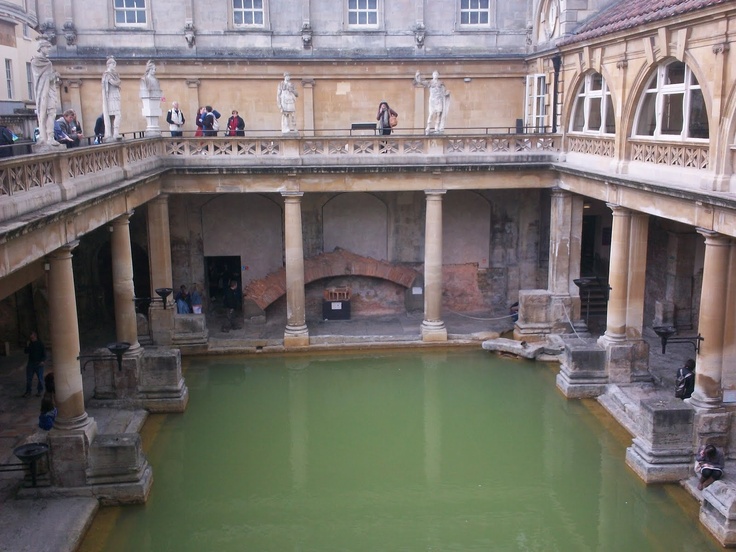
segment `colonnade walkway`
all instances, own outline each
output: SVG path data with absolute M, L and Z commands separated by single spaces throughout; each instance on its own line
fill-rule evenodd
M 23 473 L 0 471 L 0 551 L 70 552 L 75 549 L 95 515 L 98 505 L 95 498 L 15 498 L 22 485 Z M 420 328 L 422 314 L 366 317 L 342 321 L 335 320 L 310 322 L 310 338 L 327 348 L 342 349 L 396 346 L 422 348 L 428 345 L 421 341 Z M 0 356 L 0 465 L 17 462 L 12 450 L 40 431 L 37 426 L 41 398 L 24 398 L 26 356 L 17 348 L 8 356 Z M 448 342 L 436 346 L 478 346 L 485 339 L 493 338 L 512 328 L 509 318 L 495 319 L 481 315 L 463 315 L 447 312 L 442 316 L 448 328 Z M 662 355 L 658 338 L 653 333 L 644 337 L 650 344 L 650 371 L 654 377 L 654 389 L 663 393 L 673 393 L 675 370 L 694 354 L 687 344 L 669 345 L 667 355 Z M 220 317 L 208 314 L 208 323 L 211 327 L 210 346 L 213 351 L 222 352 L 233 349 L 243 340 L 283 338 L 283 320 L 259 325 L 246 324 L 239 329 L 228 332 L 220 331 Z M 84 335 L 83 352 L 91 351 L 114 339 L 114 329 L 109 334 Z M 83 374 L 85 402 L 91 400 L 94 390 L 94 376 L 91 362 Z M 104 408 L 87 410 L 102 428 L 108 423 L 116 411 Z M 53 367 L 53 353 L 49 362 Z

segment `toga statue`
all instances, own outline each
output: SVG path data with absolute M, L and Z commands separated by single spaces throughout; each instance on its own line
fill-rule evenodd
M 279 83 L 277 94 L 277 103 L 282 115 L 281 127 L 284 134 L 296 132 L 296 98 L 298 95 L 294 86 L 291 82 L 289 73 L 285 73 L 283 82 Z
M 103 115 L 105 123 L 105 141 L 112 139 L 117 140 L 121 138 L 119 132 L 121 113 L 121 80 L 118 72 L 116 68 L 116 61 L 111 55 L 107 60 L 107 67 L 102 77 L 102 93 Z
M 54 126 L 56 113 L 58 105 L 58 92 L 59 74 L 53 69 L 52 64 L 48 56 L 51 49 L 51 43 L 45 39 L 40 39 L 38 46 L 39 55 L 32 58 L 31 65 L 35 96 L 37 104 L 37 114 L 39 134 L 36 143 L 55 146 L 60 144 L 54 138 Z
M 141 79 L 140 90 L 140 98 L 156 98 L 160 99 L 162 96 L 162 92 L 159 80 L 156 76 L 156 67 L 154 61 L 150 59 L 147 63 L 144 75 Z
M 161 109 L 162 91 L 158 78 L 156 76 L 156 67 L 153 60 L 149 60 L 146 65 L 144 76 L 140 79 L 140 97 L 142 101 L 142 114 L 146 120 L 147 124 L 145 136 L 161 136 L 161 131 L 159 124 L 159 119 L 162 113 Z
M 425 130 L 425 135 L 431 132 L 440 133 L 444 132 L 445 123 L 450 101 L 450 94 L 443 83 L 439 79 L 439 75 L 437 71 L 433 72 L 431 81 L 422 80 L 419 71 L 417 71 L 414 80 L 415 83 L 429 89 L 430 93 L 429 102 L 429 115 L 427 121 L 427 126 Z M 434 123 L 434 130 L 430 129 Z

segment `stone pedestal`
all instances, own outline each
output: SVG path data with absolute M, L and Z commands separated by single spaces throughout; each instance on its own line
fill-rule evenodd
M 173 318 L 174 325 L 172 339 L 172 344 L 179 349 L 187 353 L 203 353 L 207 352 L 209 334 L 206 322 L 206 317 L 201 314 L 176 314 Z
M 89 448 L 97 433 L 97 425 L 93 418 L 88 417 L 85 424 L 77 429 L 65 430 L 52 429 L 48 435 L 48 443 L 50 447 L 50 460 L 51 482 L 54 487 L 81 487 L 87 484 L 86 472 L 88 463 Z
M 723 547 L 736 547 L 736 488 L 721 481 L 716 481 L 704 490 L 702 494 L 702 500 L 699 518 L 701 522 L 713 535 Z
M 161 346 L 167 346 L 173 343 L 174 322 L 175 308 L 172 304 L 165 309 L 161 306 L 157 304 L 149 307 L 149 325 L 151 338 L 154 344 Z
M 157 137 L 161 136 L 161 130 L 159 122 L 162 112 L 160 105 L 161 103 L 161 97 L 142 97 L 142 114 L 146 121 L 147 125 L 145 131 L 145 137 Z
M 653 378 L 648 370 L 649 352 L 649 344 L 642 340 L 620 342 L 605 342 L 604 346 L 605 352 L 605 364 L 609 382 L 617 383 L 650 382 Z
M 590 341 L 570 343 L 566 344 L 560 371 L 557 376 L 556 381 L 557 386 L 567 398 L 591 398 L 596 397 L 603 393 L 608 382 L 605 366 L 605 351 L 597 345 L 594 341 Z
M 626 452 L 626 463 L 647 483 L 655 483 L 676 482 L 689 476 L 693 461 L 693 429 L 694 409 L 682 401 L 673 397 L 643 399 L 640 404 L 637 436 Z
M 144 350 L 138 355 L 123 356 L 122 370 L 118 369 L 116 360 L 95 361 L 95 392 L 90 405 L 119 408 L 142 408 L 152 412 L 183 412 L 188 402 L 188 390 L 182 378 L 180 353 L 178 349 L 154 348 Z M 104 349 L 97 352 L 103 355 Z
M 579 298 L 568 295 L 556 295 L 547 290 L 521 290 L 519 294 L 519 317 L 514 328 L 514 339 L 530 342 L 544 340 L 548 334 L 567 334 L 572 332 L 571 324 L 579 310 Z

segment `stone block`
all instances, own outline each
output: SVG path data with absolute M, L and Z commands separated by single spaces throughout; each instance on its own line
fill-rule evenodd
M 173 305 L 165 309 L 157 305 L 149 307 L 149 325 L 151 337 L 154 344 L 162 346 L 171 345 L 174 322 L 175 309 Z
M 618 343 L 606 343 L 606 367 L 610 382 L 615 383 L 629 383 L 637 381 L 650 381 L 652 378 L 648 370 L 649 348 L 648 343 L 642 340 L 635 340 Z
M 48 443 L 51 449 L 49 458 L 50 464 L 52 485 L 59 487 L 76 487 L 85 486 L 87 482 L 86 472 L 90 443 L 94 438 L 97 430 L 96 423 L 90 417 L 85 427 L 79 430 L 70 430 L 60 431 L 55 429 L 48 433 Z
M 550 306 L 552 299 L 551 294 L 546 290 L 521 290 L 519 293 L 519 325 L 530 324 L 548 324 L 550 321 Z
M 736 547 L 736 487 L 731 483 L 724 481 L 717 481 L 703 490 L 701 507 L 699 517 L 701 522 L 724 547 Z
M 596 397 L 603 393 L 608 382 L 605 366 L 605 351 L 593 341 L 566 343 L 560 371 L 556 379 L 557 386 L 567 398 L 589 398 Z
M 88 483 L 95 484 L 121 482 L 133 482 L 140 479 L 141 473 L 145 467 L 146 461 L 142 451 L 141 436 L 136 433 L 122 434 L 98 435 L 90 446 L 87 473 Z
M 181 368 L 181 355 L 179 349 L 158 348 L 154 349 L 147 349 L 143 356 L 143 366 L 141 372 L 140 385 L 140 389 L 143 393 L 166 391 L 180 391 L 183 383 Z
M 726 444 L 726 439 L 730 431 L 731 425 L 731 415 L 726 412 L 718 412 L 700 411 L 695 418 L 695 430 L 698 437 L 698 442 L 702 442 L 706 441 L 721 447 Z

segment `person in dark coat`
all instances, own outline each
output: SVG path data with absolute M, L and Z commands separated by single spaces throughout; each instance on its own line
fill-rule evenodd
M 95 139 L 95 144 L 99 144 L 103 143 L 105 131 L 105 126 L 104 117 L 102 114 L 97 118 L 94 129 Z
M 23 397 L 31 397 L 31 392 L 32 384 L 34 373 L 37 378 L 37 396 L 40 397 L 44 389 L 43 378 L 43 373 L 46 356 L 45 347 L 34 330 L 31 334 L 24 351 L 28 356 L 28 360 L 26 370 L 26 388 Z
M 229 286 L 225 291 L 223 300 L 223 304 L 226 310 L 226 320 L 221 329 L 224 332 L 228 332 L 232 329 L 238 329 L 238 326 L 235 321 L 235 313 L 241 309 L 241 298 L 237 282 L 235 279 L 230 280 Z
M 227 120 L 227 136 L 244 136 L 245 123 L 242 117 L 239 116 L 238 111 L 234 110 L 233 109 L 231 117 Z

